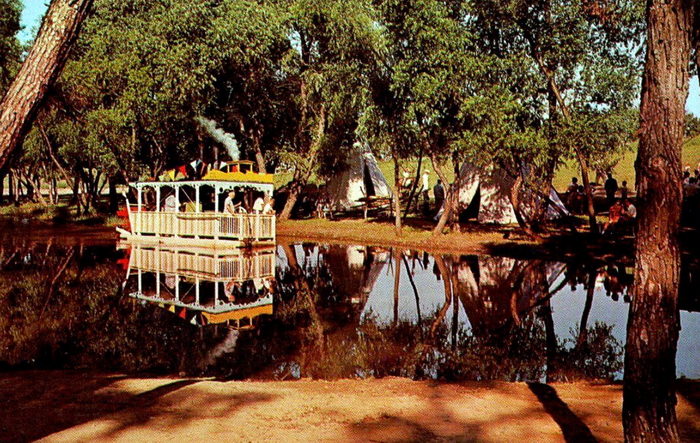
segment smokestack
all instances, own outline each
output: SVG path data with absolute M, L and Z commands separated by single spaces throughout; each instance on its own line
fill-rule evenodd
M 228 133 L 221 129 L 215 121 L 201 116 L 196 117 L 196 119 L 199 124 L 207 131 L 212 138 L 224 146 L 232 160 L 239 160 L 240 153 L 236 139 L 232 134 Z

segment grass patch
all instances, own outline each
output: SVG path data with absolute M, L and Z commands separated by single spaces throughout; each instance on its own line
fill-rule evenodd
M 103 215 L 92 213 L 78 215 L 76 207 L 63 203 L 52 205 L 44 206 L 38 203 L 24 203 L 18 206 L 10 205 L 0 206 L 0 217 L 26 222 L 65 223 L 77 223 L 90 225 L 103 224 L 113 217 L 105 218 Z M 116 226 L 120 222 L 115 222 L 112 226 Z
M 634 189 L 636 177 L 634 165 L 637 155 L 637 143 L 634 143 L 633 148 L 625 153 L 613 170 L 613 175 L 621 186 L 623 180 L 627 181 L 629 189 Z M 573 176 L 580 178 L 580 170 L 578 164 L 575 160 L 570 160 L 558 170 L 554 177 L 553 184 L 556 189 L 561 192 L 565 191 Z M 691 171 L 695 169 L 700 161 L 700 136 L 687 140 L 684 144 L 682 152 L 682 162 L 683 166 L 690 165 Z M 596 179 L 594 173 L 590 180 Z

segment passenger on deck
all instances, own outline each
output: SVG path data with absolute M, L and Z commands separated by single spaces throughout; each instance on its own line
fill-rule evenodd
M 254 202 L 253 207 L 253 213 L 256 214 L 261 214 L 263 211 L 265 203 L 262 197 L 263 196 L 258 196 Z
M 230 191 L 227 197 L 224 202 L 224 213 L 227 213 L 233 215 L 242 213 L 246 213 L 245 209 L 242 207 L 240 202 L 234 202 L 236 195 L 235 191 Z
M 268 196 L 266 199 L 267 200 L 263 208 L 262 213 L 266 215 L 273 215 L 275 214 L 274 205 L 274 198 Z
M 170 194 L 166 199 L 164 203 L 164 207 L 163 210 L 167 212 L 175 212 L 177 208 L 177 200 L 174 194 Z

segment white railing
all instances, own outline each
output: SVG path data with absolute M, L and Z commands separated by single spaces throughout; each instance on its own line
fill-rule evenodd
M 130 220 L 133 234 L 142 235 L 162 235 L 198 238 L 244 240 L 263 240 L 275 238 L 275 216 L 258 214 L 238 214 L 234 215 L 219 213 L 160 212 L 148 211 L 135 212 L 130 212 Z
M 195 253 L 167 249 L 134 247 L 131 251 L 131 265 L 133 269 L 149 272 L 158 272 L 168 274 L 176 274 L 201 278 L 205 280 L 229 279 L 247 280 L 261 278 L 274 277 L 275 265 L 275 255 L 274 250 L 268 250 L 246 254 L 222 256 L 212 255 L 202 255 Z

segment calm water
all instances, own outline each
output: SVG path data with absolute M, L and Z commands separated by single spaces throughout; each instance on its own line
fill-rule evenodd
M 0 314 L 0 368 L 93 368 L 122 371 L 271 379 L 403 376 L 457 380 L 535 380 L 620 379 L 628 305 L 627 287 L 632 283 L 631 262 L 609 260 L 560 262 L 471 255 L 432 255 L 418 251 L 317 244 L 281 244 L 272 249 L 215 255 L 207 251 L 119 246 L 96 235 L 52 237 L 49 232 L 29 234 L 5 229 L 0 250 Z M 684 265 L 681 304 L 682 329 L 678 346 L 677 375 L 700 379 L 700 301 L 696 287 L 697 266 L 689 261 Z

